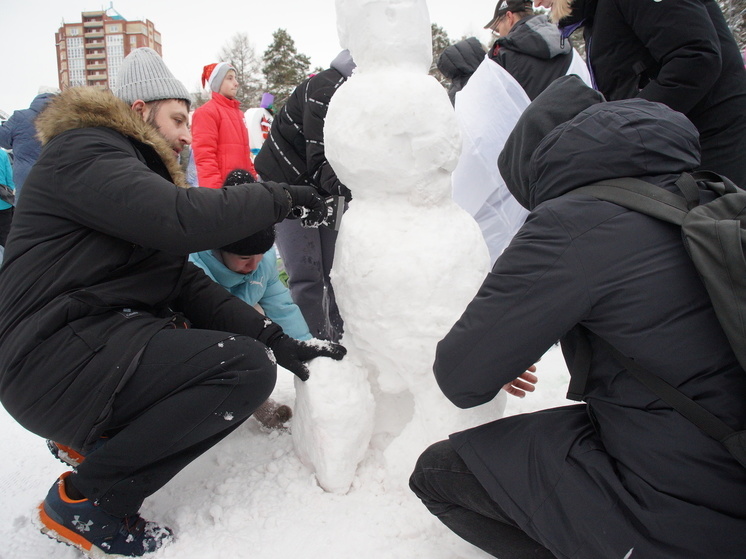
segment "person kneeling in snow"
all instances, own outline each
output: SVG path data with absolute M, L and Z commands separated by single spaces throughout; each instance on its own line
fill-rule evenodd
M 234 430 L 268 398 L 276 381 L 276 362 L 305 380 L 309 376 L 305 362 L 320 355 L 341 359 L 346 350 L 337 344 L 313 345 L 290 338 L 281 327 L 215 283 L 187 259 L 190 253 L 235 242 L 286 218 L 295 206 L 307 207 L 312 225 L 325 217 L 325 204 L 312 188 L 275 183 L 230 186 L 218 190 L 186 187 L 176 157 L 192 138 L 187 124 L 190 95 L 153 49 L 143 48 L 131 52 L 121 66 L 115 95 L 95 88 L 69 88 L 54 100 L 36 122 L 45 148 L 27 178 L 10 233 L 0 274 L 0 400 L 8 413 L 27 429 L 50 440 L 64 459 L 67 447 L 79 455 L 77 468 L 60 476 L 37 511 L 43 532 L 94 557 L 118 556 L 137 557 L 158 549 L 173 536 L 170 529 L 138 517 L 143 500 L 167 483 L 179 471 Z
M 686 117 L 662 104 L 636 99 L 606 103 L 574 75 L 554 81 L 523 113 L 499 158 L 499 168 L 515 198 L 532 212 L 493 268 L 474 300 L 437 348 L 434 372 L 442 391 L 456 405 L 465 409 L 488 401 L 560 339 L 571 376 L 582 372 L 575 360 L 583 340 L 590 342 L 590 373 L 581 404 L 510 417 L 455 434 L 427 449 L 419 459 L 409 484 L 431 512 L 456 533 L 497 558 L 571 558 L 738 557 L 746 547 L 746 471 L 719 441 L 709 437 L 638 381 L 616 359 L 604 341 L 686 394 L 734 429 L 742 429 L 746 419 L 746 377 L 725 336 L 703 284 L 683 244 L 679 227 L 582 193 L 562 196 L 578 187 L 613 177 L 637 176 L 673 192 L 678 176 L 700 166 L 698 131 Z
M 190 255 L 190 260 L 199 267 L 212 279 L 237 297 L 251 305 L 281 326 L 286 334 L 298 340 L 310 340 L 312 336 L 300 310 L 293 301 L 288 289 L 279 278 L 276 253 L 273 247 L 275 239 L 274 225 L 250 236 L 215 250 L 208 250 Z M 289 406 L 279 404 L 270 398 L 254 412 L 253 416 L 265 426 L 271 428 L 279 428 L 291 418 L 292 412 Z M 251 175 L 245 170 L 236 170 L 231 172 L 226 180 L 226 185 L 241 184 L 251 180 Z

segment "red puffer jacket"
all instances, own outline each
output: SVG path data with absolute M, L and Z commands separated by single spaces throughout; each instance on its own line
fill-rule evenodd
M 248 170 L 255 176 L 256 172 L 250 158 L 248 133 L 239 101 L 228 98 L 218 93 L 212 93 L 212 99 L 195 111 L 192 120 L 193 147 L 199 187 L 221 188 L 225 178 L 230 171 L 238 168 Z

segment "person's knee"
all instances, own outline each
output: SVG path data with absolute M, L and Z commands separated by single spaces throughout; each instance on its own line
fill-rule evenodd
M 260 403 L 264 402 L 270 395 L 275 387 L 277 376 L 277 367 L 275 362 L 266 353 L 258 359 L 252 359 L 245 367 L 238 371 L 239 381 L 238 386 L 244 392 L 260 399 Z
M 254 341 L 247 350 L 236 354 L 233 359 L 221 363 L 221 368 L 233 378 L 230 400 L 235 403 L 236 408 L 250 414 L 269 397 L 275 386 L 277 375 L 277 367 L 275 361 L 271 359 L 265 346 Z
M 445 440 L 433 444 L 424 451 L 418 459 L 409 480 L 409 487 L 421 500 L 426 501 L 431 500 L 433 493 L 428 475 L 434 470 L 440 469 L 444 468 L 446 464 L 452 462 L 447 457 L 455 453 L 452 448 L 449 441 Z

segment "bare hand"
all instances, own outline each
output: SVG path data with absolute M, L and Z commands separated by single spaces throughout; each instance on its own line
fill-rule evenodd
M 503 388 L 507 393 L 519 398 L 524 398 L 527 392 L 533 392 L 535 389 L 535 385 L 538 381 L 538 377 L 532 373 L 536 372 L 536 366 L 532 365 L 528 370 L 523 373 L 513 381 L 503 386 Z

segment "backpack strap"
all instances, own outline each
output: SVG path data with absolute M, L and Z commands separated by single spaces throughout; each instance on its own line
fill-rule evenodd
M 574 189 L 568 195 L 576 194 L 574 193 L 589 195 L 598 199 L 616 203 L 622 206 L 657 218 L 670 223 L 681 225 L 689 209 L 687 200 L 681 196 L 642 180 L 630 177 L 625 178 L 611 179 Z
M 708 187 L 716 192 L 720 195 L 731 193 L 741 192 L 744 191 L 728 178 L 715 172 L 703 170 L 691 173 L 692 178 L 696 181 L 702 181 L 707 183 Z
M 721 442 L 735 432 L 728 425 L 660 377 L 639 366 L 636 362 L 619 351 L 606 340 L 599 338 L 603 346 L 639 381 L 665 402 L 711 437 L 716 440 Z

